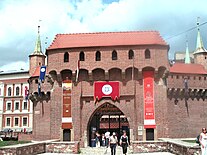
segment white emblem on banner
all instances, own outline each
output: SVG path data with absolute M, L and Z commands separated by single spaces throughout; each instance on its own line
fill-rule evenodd
M 41 68 L 41 72 L 45 72 L 45 68 Z
M 107 95 L 111 94 L 113 90 L 111 86 L 107 84 L 102 87 L 102 92 L 106 95 Z

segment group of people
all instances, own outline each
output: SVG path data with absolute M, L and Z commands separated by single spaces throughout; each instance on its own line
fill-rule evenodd
M 122 148 L 123 154 L 126 155 L 127 151 L 127 148 L 129 145 L 128 137 L 125 130 L 124 129 L 123 134 L 120 138 L 120 142 L 119 140 L 120 145 Z M 115 132 L 113 132 L 113 133 L 109 140 L 109 144 L 111 149 L 111 155 L 115 155 L 116 153 L 116 147 L 118 143 L 118 139 Z
M 101 134 L 101 136 L 97 131 L 95 135 L 96 138 L 92 140 L 96 141 L 95 142 L 95 146 L 94 143 L 92 143 L 92 147 L 96 147 L 105 146 L 108 148 L 109 146 L 111 150 L 111 155 L 116 155 L 116 147 L 118 144 L 118 138 L 116 133 L 114 131 L 111 136 L 109 131 L 108 130 L 105 134 Z M 120 138 L 119 143 L 122 148 L 123 152 L 124 155 L 126 155 L 127 151 L 127 147 L 129 146 L 129 142 L 127 134 L 125 130 L 124 129 L 122 136 Z

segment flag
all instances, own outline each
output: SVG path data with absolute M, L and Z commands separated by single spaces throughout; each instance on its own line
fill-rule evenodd
M 188 81 L 186 77 L 184 80 L 185 93 L 187 93 L 188 89 Z
M 41 93 L 41 86 L 39 81 L 38 83 L 38 94 L 40 97 Z
M 135 70 L 134 65 L 134 55 L 133 55 L 132 68 L 132 81 L 134 81 L 134 68 Z
M 120 95 L 119 88 L 119 82 L 115 81 L 111 81 L 107 82 L 95 82 L 94 85 L 94 98 L 95 102 L 97 99 L 97 101 L 104 97 L 111 97 L 112 100 L 116 100 L 119 99 Z
M 79 73 L 80 65 L 80 60 L 78 60 L 77 65 L 76 80 L 77 83 L 78 80 Z
M 185 97 L 187 97 L 188 93 L 188 79 L 186 77 L 184 80 L 184 87 L 185 93 Z
M 39 78 L 41 82 L 45 79 L 46 67 L 47 66 L 41 66 L 40 70 L 40 74 Z

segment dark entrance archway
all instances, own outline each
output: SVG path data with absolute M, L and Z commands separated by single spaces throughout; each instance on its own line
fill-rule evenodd
M 128 137 L 130 137 L 129 123 L 126 117 L 122 111 L 114 105 L 109 103 L 106 103 L 104 104 L 98 108 L 92 116 L 89 122 L 88 127 L 89 142 L 89 146 L 92 146 L 90 142 L 94 140 L 94 133 L 97 132 L 101 135 L 106 133 L 108 130 L 112 136 L 113 131 L 114 132 L 116 132 L 118 136 L 118 138 L 119 140 L 123 130 L 126 130 L 127 132 Z

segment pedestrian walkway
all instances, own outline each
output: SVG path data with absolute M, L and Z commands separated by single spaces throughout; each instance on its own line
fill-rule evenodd
M 81 152 L 80 155 L 111 155 L 110 148 L 102 147 L 96 148 L 89 147 L 85 148 L 81 148 Z M 146 153 L 137 153 L 135 154 L 131 153 L 131 152 L 129 149 L 127 154 L 140 155 L 173 155 L 172 153 L 166 152 L 162 152 Z M 44 153 L 42 154 L 40 155 L 73 155 L 75 154 L 59 153 Z M 122 155 L 122 149 L 119 145 L 116 150 L 116 154 L 118 155 Z
M 142 153 L 132 154 L 135 155 L 174 155 L 174 154 L 167 152 L 155 152 L 153 153 Z M 75 155 L 73 154 L 56 153 L 44 153 L 42 154 L 38 154 L 41 155 Z M 103 155 L 101 154 L 94 154 L 90 153 L 92 154 L 88 153 L 91 155 Z M 106 153 L 108 154 L 104 154 L 106 155 L 110 155 L 110 153 Z M 123 154 L 118 154 L 117 152 L 117 155 L 121 155 Z M 81 155 L 83 155 L 82 152 Z

